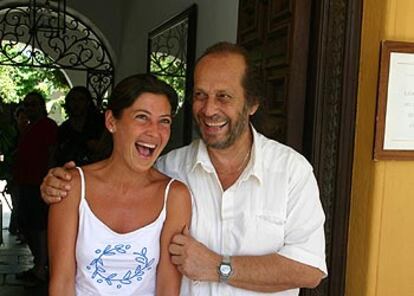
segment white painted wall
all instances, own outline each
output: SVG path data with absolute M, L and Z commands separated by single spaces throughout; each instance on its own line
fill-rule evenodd
M 68 0 L 68 5 L 75 11 L 84 16 L 84 20 L 91 24 L 93 28 L 100 31 L 110 46 L 110 50 L 113 54 L 116 72 L 115 73 L 116 81 L 134 73 L 146 71 L 146 57 L 148 32 L 170 18 L 180 13 L 194 3 L 198 4 L 198 16 L 196 50 L 196 56 L 200 55 L 208 46 L 216 42 L 224 40 L 235 42 L 237 34 L 238 0 L 199 0 L 193 1 L 185 0 Z
M 207 47 L 216 42 L 224 40 L 235 42 L 237 33 L 238 0 L 199 0 L 195 1 L 185 0 L 169 0 L 136 1 L 130 0 L 131 5 L 128 12 L 122 43 L 122 52 L 119 58 L 119 75 L 124 76 L 137 71 L 146 71 L 146 62 L 147 40 L 148 32 L 155 28 L 170 18 L 180 13 L 194 3 L 197 3 L 198 7 L 197 37 L 196 46 L 196 56 L 200 55 Z

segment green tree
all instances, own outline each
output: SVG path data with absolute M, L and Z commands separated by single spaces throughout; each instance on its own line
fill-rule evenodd
M 157 76 L 160 79 L 166 82 L 172 86 L 176 91 L 178 95 L 179 100 L 178 104 L 178 108 L 181 108 L 185 100 L 185 85 L 186 79 L 185 74 L 186 68 L 186 64 L 179 59 L 173 56 L 158 52 L 152 53 L 151 60 L 150 68 L 150 72 Z
M 69 89 L 69 86 L 62 72 L 58 69 L 33 67 L 29 66 L 8 66 L 0 65 L 0 95 L 5 103 L 18 103 L 29 92 L 35 90 L 41 92 L 44 96 L 47 102 L 51 100 L 51 96 L 54 92 L 67 93 Z M 9 47 L 3 46 L 2 49 L 6 51 L 7 56 L 16 58 L 12 59 L 17 63 L 23 63 L 27 58 L 28 53 L 22 50 L 23 46 L 24 45 L 18 44 L 13 47 Z M 45 60 L 49 58 L 39 51 L 38 56 Z M 0 52 L 0 61 L 6 60 L 4 53 Z

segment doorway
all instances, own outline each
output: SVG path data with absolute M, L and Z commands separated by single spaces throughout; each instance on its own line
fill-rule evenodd
M 302 0 L 240 0 L 239 6 L 238 43 L 247 48 L 265 83 L 265 99 L 263 106 L 254 122 L 257 129 L 267 136 L 290 146 L 306 156 L 313 166 L 320 190 L 320 195 L 326 216 L 325 230 L 326 240 L 326 252 L 329 276 L 314 290 L 301 290 L 301 296 L 321 295 L 326 296 L 344 296 L 350 191 L 351 185 L 356 98 L 358 75 L 362 9 L 362 0 L 324 0 L 320 1 Z

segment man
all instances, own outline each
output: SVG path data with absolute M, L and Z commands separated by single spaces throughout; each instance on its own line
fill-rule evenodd
M 323 225 L 324 216 L 319 199 L 317 186 L 311 167 L 303 157 L 289 148 L 257 133 L 249 123 L 249 117 L 255 113 L 259 104 L 259 98 L 252 80 L 252 68 L 245 51 L 236 45 L 224 42 L 211 46 L 197 62 L 194 77 L 193 114 L 200 131 L 201 140 L 196 140 L 188 146 L 172 151 L 158 160 L 157 167 L 165 173 L 186 183 L 193 194 L 193 214 L 190 235 L 187 229 L 174 237 L 170 246 L 171 260 L 185 276 L 182 283 L 181 295 L 260 295 L 265 291 L 269 295 L 297 295 L 300 287 L 315 287 L 326 274 Z M 70 177 L 61 169 L 54 169 L 44 180 L 43 190 L 45 198 L 50 203 L 66 192 L 61 190 L 67 183 L 57 180 L 53 175 Z
M 47 117 L 47 113 L 45 101 L 42 95 L 36 92 L 31 92 L 25 96 L 23 103 L 26 115 L 30 123 L 21 135 L 17 148 L 13 177 L 18 188 L 19 208 L 19 218 L 23 233 L 34 258 L 34 267 L 26 272 L 15 275 L 17 279 L 35 280 L 34 279 L 46 280 L 48 275 L 47 266 L 47 252 L 46 233 L 48 209 L 41 199 L 39 186 L 50 165 L 57 140 L 57 125 L 54 121 Z

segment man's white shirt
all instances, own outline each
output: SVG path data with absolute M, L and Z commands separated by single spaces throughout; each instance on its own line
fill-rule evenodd
M 253 129 L 253 143 L 250 161 L 240 177 L 231 187 L 223 191 L 217 175 L 208 155 L 205 144 L 200 140 L 195 140 L 188 146 L 172 151 L 157 161 L 157 168 L 171 177 L 180 180 L 188 186 L 193 198 L 192 217 L 190 231 L 192 236 L 213 251 L 222 255 L 239 256 L 248 255 L 252 256 L 276 253 L 299 262 L 316 267 L 326 274 L 324 228 L 325 216 L 320 202 L 318 189 L 312 168 L 305 158 L 291 148 L 269 139 L 258 133 Z M 272 295 L 285 296 L 298 295 L 299 288 L 276 293 L 262 293 L 239 289 L 223 283 L 213 283 L 192 281 L 184 277 L 182 282 L 181 295 L 219 296 L 230 295 Z M 254 268 L 250 272 L 255 273 Z

